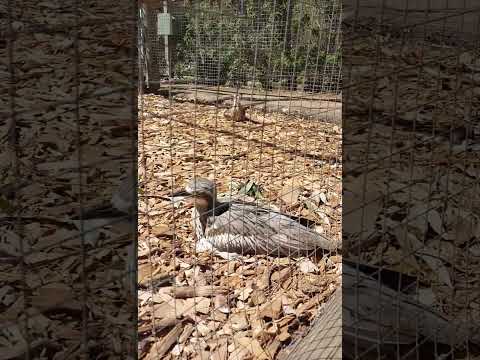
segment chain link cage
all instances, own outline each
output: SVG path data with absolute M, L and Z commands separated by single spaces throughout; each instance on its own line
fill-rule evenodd
M 344 156 L 343 195 L 344 204 L 343 225 L 343 357 L 352 359 L 478 359 L 479 329 L 478 266 L 479 213 L 478 170 L 478 89 L 478 36 L 480 15 L 477 3 L 466 1 L 380 1 L 344 2 L 343 45 L 343 151 Z
M 340 2 L 331 0 L 276 0 L 272 1 L 208 1 L 143 3 L 140 12 L 141 83 L 139 99 L 138 312 L 139 359 L 280 359 L 290 357 L 295 344 L 306 334 L 340 283 L 341 257 L 339 253 L 341 221 L 341 73 Z
M 332 1 L 317 3 L 290 2 L 281 9 L 273 9 L 275 4 L 267 2 L 247 2 L 242 6 L 231 6 L 221 12 L 213 11 L 209 2 L 200 2 L 196 5 L 186 5 L 182 2 L 169 2 L 166 6 L 159 2 L 144 4 L 141 17 L 144 25 L 145 48 L 144 74 L 146 85 L 153 89 L 159 86 L 159 82 L 174 79 L 180 82 L 214 85 L 239 86 L 251 88 L 283 88 L 313 92 L 339 93 L 341 82 L 339 5 Z M 165 44 L 165 38 L 158 33 L 158 15 L 167 11 L 171 16 L 172 35 L 168 37 L 169 46 Z M 165 53 L 169 47 L 171 54 L 171 65 L 167 64 Z M 287 23 L 279 18 L 289 11 L 291 15 Z

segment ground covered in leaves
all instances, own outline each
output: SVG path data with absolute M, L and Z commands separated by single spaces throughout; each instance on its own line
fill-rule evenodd
M 173 102 L 156 95 L 144 95 L 140 101 L 139 148 L 139 177 L 140 181 L 138 272 L 139 290 L 139 354 L 142 359 L 172 358 L 209 359 L 273 359 L 285 347 L 306 332 L 320 305 L 325 302 L 338 285 L 341 257 L 335 253 L 317 259 L 269 258 L 262 256 L 246 256 L 228 261 L 208 253 L 196 253 L 189 208 L 172 205 L 167 198 L 172 191 L 180 188 L 195 175 L 216 179 L 218 197 L 237 197 L 308 219 L 316 223 L 315 229 L 340 241 L 341 231 L 341 130 L 337 125 L 279 114 L 251 111 L 247 114 L 252 121 L 236 122 L 224 118 L 223 111 L 212 106 Z
M 419 301 L 453 318 L 470 324 L 480 319 L 479 297 L 471 291 L 480 283 L 479 271 L 472 271 L 479 265 L 480 255 L 480 201 L 478 188 L 479 170 L 479 136 L 477 116 L 480 104 L 480 92 L 478 50 L 472 45 L 460 43 L 448 44 L 441 36 L 424 37 L 423 33 L 407 41 L 393 28 L 385 28 L 378 34 L 373 31 L 375 20 L 371 19 L 350 32 L 345 32 L 347 38 L 355 39 L 345 47 L 346 89 L 343 100 L 345 121 L 344 134 L 344 148 L 348 158 L 344 166 L 344 257 L 377 266 L 381 266 L 414 276 L 419 281 L 415 286 Z M 473 132 L 463 143 L 451 136 L 467 126 Z
M 119 227 L 101 227 L 102 244 L 82 240 L 79 224 L 71 219 L 84 209 L 109 198 L 112 186 L 125 171 L 131 173 L 136 147 L 132 141 L 136 102 L 135 90 L 137 55 L 129 50 L 136 47 L 136 6 L 130 1 L 73 4 L 68 2 L 26 2 L 20 8 L 2 2 L 1 11 L 0 70 L 1 84 L 0 157 L 0 352 L 3 359 L 30 358 L 40 359 L 119 358 L 126 359 L 133 355 L 135 337 L 127 335 L 125 329 L 133 328 L 135 303 L 131 295 L 124 294 L 121 279 L 124 275 L 125 246 L 133 240 L 131 226 L 119 236 Z

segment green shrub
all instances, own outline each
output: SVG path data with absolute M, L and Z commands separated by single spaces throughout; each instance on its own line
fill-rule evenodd
M 279 82 L 290 88 L 295 88 L 305 80 L 321 76 L 325 64 L 336 65 L 340 60 L 340 51 L 338 41 L 338 30 L 339 0 L 312 0 L 294 1 L 283 0 L 271 1 L 245 0 L 245 16 L 239 16 L 231 1 L 217 1 L 201 0 L 188 7 L 182 21 L 181 32 L 177 39 L 176 58 L 176 75 L 180 77 L 193 76 L 200 82 L 217 82 L 221 84 L 232 83 L 241 87 L 254 80 L 259 81 L 264 88 L 272 87 L 272 83 Z

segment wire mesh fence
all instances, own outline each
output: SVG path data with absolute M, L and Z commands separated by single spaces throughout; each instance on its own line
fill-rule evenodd
M 477 132 L 478 84 L 476 80 L 478 56 L 478 29 L 479 11 L 466 2 L 393 2 L 385 0 L 346 4 L 343 37 L 343 79 L 344 153 L 348 159 L 344 163 L 343 257 L 352 262 L 343 262 L 343 355 L 352 359 L 471 359 L 478 356 L 478 297 L 473 290 L 478 284 L 478 255 L 475 250 L 478 245 L 478 137 Z
M 331 1 L 294 1 L 264 2 L 246 1 L 243 13 L 239 13 L 239 8 L 236 2 L 221 4 L 215 7 L 206 2 L 198 2 L 188 6 L 182 6 L 175 3 L 165 7 L 161 2 L 147 6 L 144 19 L 145 31 L 150 60 L 146 76 L 153 87 L 160 80 L 174 79 L 178 81 L 212 85 L 247 86 L 261 89 L 265 88 L 302 89 L 308 92 L 338 92 L 341 84 L 339 2 Z M 166 49 L 164 37 L 158 34 L 157 16 L 166 11 L 172 16 L 172 34 L 169 38 L 170 48 L 170 66 L 166 61 Z
M 161 83 L 156 94 L 141 93 L 139 99 L 139 247 L 138 251 L 139 357 L 143 359 L 196 358 L 215 359 L 280 358 L 287 355 L 289 346 L 308 331 L 320 308 L 339 285 L 341 207 L 340 88 L 339 24 L 340 4 L 336 2 L 312 1 L 234 2 L 215 2 L 199 1 L 181 10 L 185 31 L 168 39 L 173 61 L 170 81 Z M 301 76 L 312 77 L 312 91 L 306 92 L 299 88 Z M 336 10 L 323 17 L 317 15 L 329 6 Z M 159 45 L 159 59 L 164 58 L 164 46 Z M 315 22 L 315 26 L 299 26 L 301 22 Z M 180 17 L 169 2 L 175 21 Z M 330 65 L 327 54 L 336 59 Z
M 1 44 L 2 106 L 0 286 L 0 352 L 10 359 L 134 358 L 137 334 L 141 359 L 198 358 L 313 358 L 338 356 L 338 306 L 343 303 L 343 356 L 350 358 L 474 359 L 479 356 L 478 241 L 479 234 L 478 141 L 478 9 L 470 3 L 367 1 L 348 8 L 342 40 L 339 33 L 341 6 L 337 1 L 277 0 L 269 1 L 197 1 L 185 6 L 175 1 L 141 4 L 140 9 L 128 2 L 94 4 L 41 2 L 20 8 L 12 1 L 1 5 Z M 137 200 L 135 116 L 138 107 L 139 228 L 131 216 Z M 157 34 L 159 11 L 173 14 L 173 35 Z M 137 307 L 132 298 L 138 281 L 138 325 L 130 335 Z M 143 84 L 158 87 L 158 94 L 143 94 Z M 343 167 L 339 140 L 343 132 L 346 161 Z M 346 120 L 342 129 L 338 122 L 342 104 Z M 139 49 L 139 69 L 135 70 L 135 41 Z M 337 251 L 343 226 L 342 257 Z M 138 230 L 138 251 L 131 241 Z M 132 23 L 138 15 L 139 34 Z M 139 79 L 139 96 L 132 90 Z M 138 274 L 133 265 L 138 256 Z
M 77 2 L 22 2 L 8 1 L 0 4 L 0 66 L 1 82 L 0 158 L 0 352 L 5 359 L 66 359 L 115 358 L 132 359 L 136 353 L 135 293 L 125 291 L 123 280 L 127 274 L 126 263 L 127 247 L 132 248 L 136 232 L 136 224 L 128 219 L 125 213 L 115 221 L 108 218 L 88 218 L 90 208 L 98 210 L 109 201 L 119 176 L 136 177 L 136 162 L 137 72 L 136 32 L 137 8 L 135 3 L 124 1 L 93 3 Z M 128 203 L 136 207 L 134 196 Z

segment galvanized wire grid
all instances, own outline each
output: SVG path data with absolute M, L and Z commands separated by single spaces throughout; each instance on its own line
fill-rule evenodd
M 249 15 L 240 15 L 238 9 L 231 6 L 220 14 L 202 1 L 198 5 L 201 16 L 195 9 L 195 5 L 183 6 L 181 2 L 169 2 L 168 11 L 172 16 L 173 33 L 168 40 L 177 47 L 172 76 L 177 82 L 190 82 L 194 81 L 198 84 L 223 85 L 235 85 L 236 81 L 247 82 L 255 78 L 255 83 L 247 85 L 261 88 L 268 80 L 270 87 L 283 85 L 292 77 L 296 77 L 295 86 L 304 87 L 307 92 L 319 92 L 338 93 L 341 83 L 341 58 L 339 54 L 340 40 L 338 6 L 333 0 L 328 3 L 311 1 L 302 9 L 302 1 L 288 6 L 294 6 L 294 17 L 302 17 L 311 23 L 305 23 L 305 28 L 316 32 L 299 31 L 289 34 L 285 32 L 286 25 L 272 13 L 274 3 L 248 3 Z M 145 14 L 143 18 L 148 66 L 145 75 L 149 80 L 148 86 L 155 87 L 162 80 L 168 80 L 168 72 L 165 60 L 165 45 L 162 36 L 157 35 L 157 15 L 165 11 L 162 2 L 144 4 Z M 297 57 L 304 56 L 301 66 L 295 68 L 276 57 L 289 55 L 295 57 L 291 51 L 298 45 L 311 48 L 313 43 L 321 47 L 318 51 L 301 49 Z M 270 52 L 274 58 L 269 60 Z M 205 28 L 205 24 L 209 24 L 210 28 Z M 266 74 L 270 66 L 270 73 Z M 219 41 L 222 45 L 218 48 Z
M 136 28 L 137 8 L 135 3 L 119 1 L 88 5 L 75 1 L 61 3 L 47 2 L 23 2 L 21 6 L 13 0 L 0 5 L 0 45 L 2 88 L 1 108 L 0 231 L 1 274 L 0 289 L 0 351 L 5 359 L 132 358 L 136 352 L 135 293 L 125 291 L 127 245 L 131 245 L 135 239 L 136 225 L 123 216 L 115 220 L 86 218 L 87 212 L 97 210 L 110 201 L 113 188 L 117 187 L 120 175 L 136 178 L 136 159 L 137 75 Z
M 478 235 L 479 208 L 478 187 L 478 84 L 475 78 L 478 73 L 478 37 L 479 11 L 462 1 L 430 2 L 391 2 L 384 0 L 346 4 L 343 36 L 344 72 L 343 108 L 344 126 L 344 172 L 343 257 L 353 262 L 343 264 L 343 355 L 352 359 L 412 359 L 443 358 L 470 359 L 478 356 L 478 297 L 473 290 L 478 284 Z
M 143 359 L 198 358 L 276 358 L 309 327 L 319 308 L 338 287 L 340 257 L 336 252 L 318 251 L 318 258 L 239 253 L 240 257 L 225 259 L 219 254 L 196 250 L 200 239 L 195 239 L 189 207 L 181 203 L 172 203 L 169 198 L 175 191 L 183 189 L 188 181 L 197 176 L 213 180 L 217 186 L 217 194 L 224 201 L 245 200 L 257 209 L 271 207 L 288 214 L 309 219 L 316 228 L 337 243 L 340 239 L 341 187 L 340 137 L 339 118 L 341 103 L 338 96 L 340 83 L 339 26 L 340 3 L 331 1 L 332 10 L 315 25 L 323 37 L 306 37 L 312 26 L 286 25 L 293 15 L 306 20 L 327 6 L 325 1 L 277 1 L 267 4 L 274 13 L 282 8 L 286 17 L 279 16 L 274 22 L 256 2 L 245 2 L 245 14 L 226 1 L 205 6 L 209 2 L 197 2 L 173 15 L 177 18 L 184 17 L 189 33 L 174 34 L 176 45 L 173 78 L 157 89 L 161 95 L 140 93 L 139 158 L 139 177 L 141 185 L 139 205 L 139 356 Z M 246 119 L 234 120 L 230 115 L 233 97 L 241 93 L 241 105 L 248 106 Z M 310 89 L 300 89 L 305 82 L 300 74 L 307 74 L 312 84 Z M 159 58 L 164 58 L 163 46 L 159 46 Z M 257 217 L 253 228 L 263 226 Z M 248 216 L 245 212 L 228 216 Z M 188 39 L 190 48 L 181 47 Z M 296 63 L 301 55 L 306 61 Z M 149 66 L 149 82 L 153 77 Z M 282 56 L 289 56 L 290 65 Z

